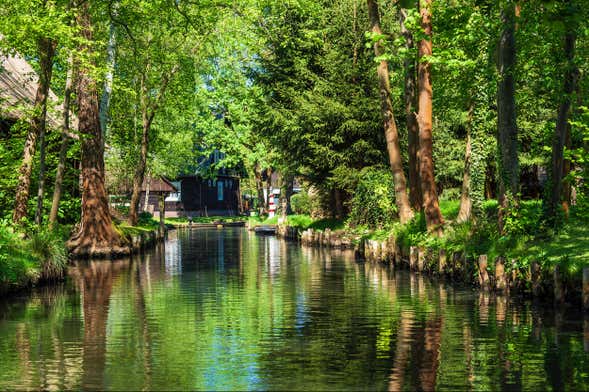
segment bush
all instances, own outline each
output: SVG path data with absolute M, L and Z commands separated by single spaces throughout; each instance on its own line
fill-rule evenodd
M 46 228 L 42 228 L 32 235 L 30 245 L 32 253 L 40 259 L 41 278 L 49 280 L 62 278 L 68 262 L 68 256 L 65 241 L 66 236 L 65 231 L 53 230 Z
M 26 285 L 35 280 L 39 274 L 39 260 L 26 249 L 26 242 L 16 234 L 11 226 L 5 220 L 0 222 L 0 289 L 12 286 L 19 287 Z
M 138 216 L 138 226 L 148 226 L 153 224 L 154 223 L 153 219 L 153 215 L 151 213 L 144 211 L 145 212 L 141 212 Z
M 355 225 L 367 225 L 371 227 L 383 227 L 389 225 L 396 219 L 397 213 L 392 175 L 389 169 L 385 169 L 376 167 L 368 167 L 361 171 L 359 180 L 353 197 L 351 201 L 350 224 Z
M 291 196 L 291 208 L 294 214 L 301 215 L 311 215 L 311 200 L 307 192 L 304 189 L 302 192 L 295 194 Z

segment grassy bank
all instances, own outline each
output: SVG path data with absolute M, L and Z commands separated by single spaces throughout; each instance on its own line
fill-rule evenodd
M 332 219 L 314 219 L 308 215 L 288 215 L 286 222 L 282 222 L 280 216 L 275 216 L 271 218 L 263 219 L 259 217 L 249 217 L 248 222 L 250 226 L 265 225 L 272 225 L 283 224 L 294 227 L 300 230 L 305 230 L 310 228 L 314 230 L 323 230 L 327 229 L 336 230 L 343 230 L 346 226 L 344 220 Z
M 4 222 L 0 227 L 0 293 L 19 289 L 37 284 L 41 281 L 58 279 L 62 278 L 67 267 L 67 252 L 65 244 L 69 230 L 63 227 L 53 231 L 43 228 L 25 235 Z
M 534 260 L 544 267 L 551 268 L 558 263 L 569 276 L 578 275 L 582 268 L 589 265 L 589 227 L 584 219 L 572 209 L 570 216 L 557 231 L 547 229 L 543 227 L 541 201 L 522 201 L 517 215 L 508 218 L 508 235 L 498 235 L 497 220 L 497 201 L 489 200 L 483 206 L 485 220 L 476 224 L 469 222 L 460 224 L 455 222 L 459 207 L 459 201 L 441 201 L 440 206 L 446 221 L 444 235 L 438 238 L 428 235 L 423 214 L 417 214 L 412 221 L 404 225 L 395 222 L 388 226 L 379 228 L 353 225 L 349 221 L 315 220 L 305 215 L 293 215 L 288 217 L 286 224 L 304 230 L 310 228 L 317 230 L 338 230 L 359 241 L 363 239 L 384 240 L 393 236 L 399 245 L 408 248 L 412 246 L 422 246 L 432 249 L 443 249 L 449 252 L 463 252 L 468 260 L 475 260 L 482 254 L 488 255 L 490 261 L 501 255 L 508 260 L 516 260 L 516 268 L 527 268 Z M 278 223 L 278 217 L 262 222 L 266 224 Z M 491 271 L 493 263 L 489 263 Z M 509 262 L 507 268 L 512 267 Z
M 197 224 L 203 223 L 204 224 L 221 223 L 225 223 L 242 222 L 247 220 L 247 217 L 237 216 L 212 216 L 208 217 L 192 217 L 190 221 L 187 217 L 169 218 L 165 218 L 165 223 L 171 225 L 183 224 L 187 224 L 190 222 Z

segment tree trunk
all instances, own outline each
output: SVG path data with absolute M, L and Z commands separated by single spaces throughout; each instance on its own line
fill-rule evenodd
M 128 220 L 130 225 L 134 226 L 137 225 L 138 219 L 138 213 L 141 191 L 146 167 L 149 142 L 149 133 L 151 126 L 151 122 L 148 121 L 148 117 L 146 112 L 144 109 L 143 118 L 143 127 L 139 161 L 134 175 L 133 184 L 132 195 L 130 203 L 130 207 Z
M 39 137 L 39 150 L 40 148 L 39 161 L 38 188 L 37 195 L 37 204 L 35 212 L 35 218 L 34 220 L 36 225 L 40 226 L 42 222 L 43 218 L 43 200 L 45 184 L 46 158 L 46 149 L 47 145 L 46 140 L 46 127 L 44 126 L 41 130 Z
M 519 187 L 519 171 L 515 95 L 515 81 L 514 77 L 516 56 L 515 39 L 515 2 L 507 1 L 501 12 L 501 18 L 503 26 L 499 44 L 498 61 L 498 68 L 499 74 L 497 100 L 498 121 L 499 189 L 498 199 L 499 203 L 498 225 L 500 233 L 504 234 L 504 217 L 510 207 L 511 202 L 516 203 Z
M 100 106 L 100 121 L 103 143 L 105 142 L 107 133 L 109 118 L 110 99 L 112 94 L 113 76 L 115 64 L 116 35 L 114 25 L 114 24 L 111 20 L 109 31 L 109 39 L 107 47 L 107 69 L 104 84 L 104 89 L 101 97 Z
M 165 195 L 162 191 L 159 196 L 158 200 L 159 220 L 159 231 L 161 238 L 163 238 L 165 234 Z
M 556 222 L 559 207 L 562 199 L 563 189 L 564 157 L 564 147 L 567 139 L 568 121 L 571 105 L 571 96 L 575 90 L 576 78 L 577 71 L 574 63 L 575 45 L 576 35 L 570 23 L 564 25 L 569 27 L 564 38 L 564 52 L 567 62 L 564 77 L 564 87 L 557 118 L 555 132 L 552 149 L 552 162 L 551 195 L 547 213 L 549 221 Z
M 271 186 L 272 168 L 268 168 L 267 170 L 266 168 L 266 192 L 267 196 L 265 200 L 265 205 L 264 203 L 265 210 L 269 212 L 269 206 L 270 198 L 274 195 L 271 195 Z
M 421 186 L 423 197 L 423 207 L 425 214 L 427 229 L 435 235 L 441 235 L 443 230 L 441 226 L 444 222 L 439 206 L 434 173 L 433 156 L 432 151 L 433 147 L 432 132 L 432 91 L 430 67 L 430 62 L 423 58 L 432 55 L 432 44 L 431 37 L 432 33 L 431 12 L 432 0 L 420 0 L 421 25 L 424 31 L 426 37 L 420 41 L 419 46 L 418 86 L 419 90 L 419 112 L 418 116 L 419 132 L 419 141 L 420 149 L 419 155 Z
M 404 93 L 406 120 L 408 134 L 409 194 L 411 206 L 415 211 L 421 211 L 423 202 L 419 173 L 419 129 L 416 114 L 417 110 L 416 89 L 416 72 L 415 61 L 413 57 L 407 57 L 404 62 L 405 74 Z M 404 22 L 407 16 L 407 9 L 401 9 L 400 16 L 401 31 L 406 41 L 406 49 L 411 53 L 415 47 L 412 32 L 407 29 Z
M 143 209 L 144 211 L 148 211 L 149 203 L 150 192 L 151 178 L 148 173 L 146 184 L 146 189 L 144 201 L 144 205 Z
M 381 105 L 381 111 L 383 118 L 385 135 L 389 160 L 393 175 L 395 193 L 395 197 L 401 223 L 406 223 L 414 216 L 410 206 L 406 188 L 406 179 L 403 169 L 402 158 L 397 128 L 390 96 L 390 86 L 388 64 L 387 60 L 381 60 L 377 68 L 377 73 L 379 82 Z M 378 5 L 375 0 L 367 0 L 371 30 L 375 34 L 381 35 L 380 20 Z M 380 41 L 374 44 L 375 57 L 379 57 L 384 53 Z
M 78 116 L 82 156 L 81 163 L 82 197 L 81 220 L 77 231 L 67 243 L 73 257 L 109 257 L 115 254 L 129 254 L 129 248 L 114 228 L 110 214 L 104 179 L 104 152 L 99 119 L 99 105 L 96 81 L 91 77 L 91 69 L 86 65 L 81 64 L 77 65 L 78 78 L 77 94 L 79 107 Z M 92 29 L 88 2 L 82 2 L 75 17 L 83 38 L 78 51 L 82 53 L 92 54 Z
M 35 98 L 34 111 L 24 147 L 23 158 L 19 171 L 19 176 L 15 199 L 15 206 L 13 216 L 13 222 L 19 224 L 27 215 L 27 206 L 29 198 L 31 175 L 37 140 L 40 134 L 45 132 L 48 93 L 51 81 L 52 74 L 53 58 L 55 53 L 56 43 L 50 39 L 46 38 L 38 38 L 37 45 L 41 69 Z
M 51 209 L 49 217 L 49 224 L 52 228 L 57 220 L 58 210 L 61 197 L 67 154 L 69 147 L 70 115 L 70 102 L 73 83 L 73 58 L 71 55 L 68 60 L 68 69 L 67 73 L 64 93 L 63 112 L 63 127 L 58 165 L 56 172 L 54 190 Z
M 563 209 L 565 213 L 566 218 L 568 218 L 571 203 L 572 185 L 570 181 L 566 178 L 571 171 L 572 164 L 570 159 L 564 159 L 563 168 L 563 180 L 562 203 Z M 565 141 L 565 147 L 570 150 L 572 148 L 571 129 L 571 125 L 567 123 L 567 127 Z
M 258 206 L 258 213 L 261 215 L 263 212 L 264 207 L 265 203 L 263 188 L 262 174 L 261 171 L 262 170 L 259 163 L 256 163 L 254 170 L 256 187 L 257 192 Z
M 469 106 L 468 117 L 466 129 L 467 133 L 466 140 L 463 179 L 461 193 L 460 209 L 457 218 L 457 222 L 462 223 L 470 220 L 472 207 L 471 186 L 471 137 L 472 121 L 474 106 L 473 102 Z
M 293 186 L 294 176 L 290 174 L 286 174 L 282 176 L 281 185 L 281 205 L 282 213 L 284 216 L 292 214 L 292 211 L 290 203 L 290 199 L 293 193 Z

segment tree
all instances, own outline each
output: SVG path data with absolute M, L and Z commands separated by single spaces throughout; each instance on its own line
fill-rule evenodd
M 416 79 L 416 73 L 415 58 L 413 53 L 415 46 L 412 32 L 407 27 L 405 22 L 408 16 L 408 10 L 404 8 L 400 8 L 400 20 L 401 32 L 405 40 L 405 45 L 407 53 L 404 63 L 405 76 L 404 89 L 406 123 L 408 138 L 408 164 L 409 168 L 408 173 L 410 193 L 409 194 L 411 206 L 415 211 L 421 211 L 423 202 L 422 197 L 419 173 L 419 127 L 416 115 L 417 110 Z
M 501 14 L 502 30 L 498 50 L 498 61 L 497 65 L 499 73 L 497 99 L 498 144 L 499 190 L 498 198 L 499 204 L 498 224 L 500 233 L 504 234 L 505 216 L 517 201 L 519 190 L 519 171 L 518 148 L 515 95 L 515 69 L 516 59 L 515 36 L 515 17 L 516 5 L 514 0 L 506 0 L 502 3 Z
M 125 254 L 129 252 L 129 248 L 124 245 L 124 241 L 114 228 L 112 223 L 105 184 L 104 157 L 104 147 L 99 119 L 99 106 L 97 86 L 97 82 L 92 74 L 92 68 L 95 64 L 92 55 L 94 51 L 92 26 L 89 3 L 83 2 L 77 6 L 76 20 L 81 36 L 78 52 L 87 54 L 89 58 L 85 58 L 76 65 L 77 75 L 77 87 L 79 132 L 81 139 L 81 147 L 82 153 L 81 164 L 82 199 L 81 216 L 79 226 L 68 242 L 70 253 L 75 256 L 85 256 L 106 257 L 116 254 Z
M 419 133 L 419 143 L 420 147 L 419 154 L 421 186 L 423 197 L 423 209 L 425 214 L 427 229 L 435 235 L 441 235 L 442 231 L 443 218 L 439 206 L 436 186 L 434 174 L 434 168 L 432 152 L 433 143 L 432 136 L 432 90 L 430 66 L 429 58 L 432 54 L 432 43 L 431 38 L 432 34 L 431 13 L 432 0 L 420 0 L 420 5 L 421 25 L 423 29 L 424 37 L 420 40 L 419 45 L 418 83 L 419 95 L 419 111 L 418 115 Z
M 42 158 L 44 158 L 44 149 L 47 108 L 47 102 L 48 98 L 53 66 L 53 59 L 55 52 L 56 42 L 47 37 L 38 37 L 37 42 L 38 54 L 40 59 L 41 69 L 38 86 L 35 98 L 34 109 L 34 114 L 32 118 L 23 153 L 23 159 L 19 171 L 19 177 L 18 186 L 16 192 L 13 219 L 13 223 L 21 223 L 22 219 L 26 217 L 34 155 L 38 138 L 40 138 L 42 154 Z M 42 192 L 42 186 L 40 186 L 40 192 Z M 42 200 L 42 193 L 40 197 Z
M 564 169 L 564 149 L 567 137 L 570 132 L 568 121 L 571 107 L 571 97 L 576 89 L 577 76 L 578 72 L 575 61 L 576 24 L 573 19 L 575 15 L 566 15 L 573 12 L 572 1 L 567 1 L 562 12 L 564 16 L 563 20 L 565 28 L 563 49 L 566 61 L 564 69 L 564 79 L 563 94 L 560 100 L 552 148 L 551 181 L 550 198 L 548 202 L 547 215 L 548 220 L 556 224 L 558 210 L 562 197 Z
M 66 166 L 66 160 L 70 142 L 70 123 L 71 115 L 70 110 L 71 96 L 73 88 L 73 76 L 74 72 L 73 67 L 73 56 L 70 55 L 68 62 L 68 67 L 64 91 L 63 110 L 63 127 L 58 162 L 56 170 L 53 195 L 51 208 L 49 216 L 49 225 L 52 226 L 57 222 L 58 211 L 62 193 L 63 182 Z
M 380 19 L 378 5 L 375 0 L 367 0 L 371 31 L 375 40 L 374 49 L 376 59 L 379 63 L 377 70 L 380 91 L 381 107 L 381 111 L 384 122 L 385 136 L 390 165 L 393 173 L 395 192 L 395 199 L 399 212 L 399 216 L 401 223 L 407 223 L 413 216 L 406 190 L 406 179 L 403 169 L 401 149 L 400 149 L 398 132 L 394 116 L 394 113 L 390 96 L 390 87 L 388 63 L 383 57 L 384 53 L 380 42 L 383 34 L 380 25 Z

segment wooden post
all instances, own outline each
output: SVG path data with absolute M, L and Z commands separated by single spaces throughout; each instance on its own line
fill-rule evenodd
M 583 306 L 585 310 L 589 310 L 589 267 L 585 267 L 584 269 L 583 267 L 582 290 Z
M 420 273 L 421 272 L 424 270 L 425 265 L 426 253 L 426 249 L 423 247 L 418 247 L 417 269 Z
M 541 270 L 540 265 L 537 261 L 533 261 L 531 265 L 532 290 L 532 294 L 536 297 L 540 295 L 541 291 Z
M 507 281 L 505 273 L 505 262 L 504 258 L 500 256 L 496 258 L 495 265 L 495 276 L 496 288 L 498 291 L 504 293 L 507 288 Z
M 479 258 L 478 262 L 479 270 L 479 282 L 481 289 L 485 291 L 489 291 L 490 287 L 489 274 L 488 276 L 487 267 L 488 260 L 487 259 L 487 255 L 480 255 Z
M 165 232 L 165 195 L 164 193 L 160 193 L 158 202 L 159 202 L 159 234 L 158 238 L 164 238 Z
M 559 264 L 556 264 L 554 270 L 553 279 L 554 277 L 554 290 L 555 302 L 559 303 L 563 303 L 565 298 L 565 292 L 562 279 L 561 268 Z
M 440 275 L 444 274 L 446 270 L 447 256 L 446 252 L 443 248 L 439 250 L 438 259 L 438 272 Z
M 411 246 L 410 249 L 410 253 L 409 264 L 410 270 L 414 270 L 417 268 L 418 258 L 418 250 L 416 246 Z

